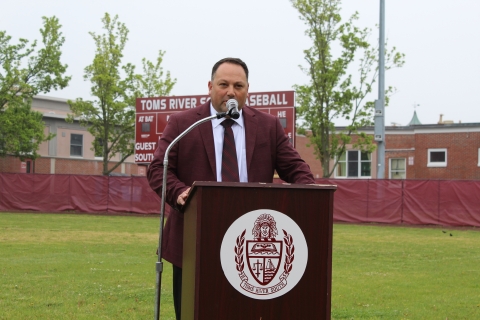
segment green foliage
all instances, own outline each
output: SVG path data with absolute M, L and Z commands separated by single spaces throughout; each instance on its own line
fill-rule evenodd
M 144 58 L 142 59 L 143 73 L 144 76 L 139 79 L 139 87 L 138 91 L 137 96 L 151 97 L 169 94 L 173 88 L 176 81 L 175 79 L 171 79 L 170 73 L 168 70 L 163 81 L 164 72 L 161 65 L 165 51 L 159 51 L 156 63 L 154 63 Z
M 103 156 L 103 174 L 107 175 L 134 153 L 135 123 L 135 99 L 139 97 L 164 96 L 169 94 L 176 80 L 171 78 L 168 71 L 165 76 L 161 65 L 163 58 L 164 52 L 160 51 L 156 63 L 143 59 L 143 74 L 136 74 L 134 65 L 130 63 L 122 65 L 123 51 L 127 42 L 129 31 L 125 25 L 119 21 L 117 15 L 112 19 L 107 12 L 103 19 L 105 33 L 100 35 L 90 32 L 96 45 L 96 53 L 92 64 L 86 67 L 84 78 L 92 83 L 91 93 L 96 99 L 92 101 L 87 101 L 79 98 L 74 101 L 68 101 L 72 111 L 67 120 L 71 122 L 78 120 L 95 138 L 92 147 L 96 154 Z M 120 153 L 121 159 L 115 165 L 109 166 L 111 159 Z
M 42 120 L 43 115 L 39 112 L 31 110 L 30 104 L 23 104 L 19 105 L 10 105 L 0 115 L 0 156 L 4 156 L 10 154 L 21 159 L 23 162 L 26 158 L 35 159 L 39 157 L 37 151 L 40 145 L 43 141 L 47 141 L 54 137 L 54 134 L 44 134 L 45 126 Z
M 20 38 L 18 44 L 11 44 L 11 37 L 4 31 L 0 31 L 0 150 L 0 157 L 9 154 L 19 157 L 23 160 L 25 157 L 34 159 L 39 156 L 37 152 L 40 144 L 44 141 L 50 140 L 54 135 L 50 134 L 44 135 L 44 125 L 41 114 L 31 110 L 32 97 L 40 93 L 46 93 L 66 87 L 71 78 L 64 75 L 68 66 L 61 63 L 61 48 L 65 40 L 60 31 L 61 25 L 56 17 L 43 17 L 43 26 L 40 30 L 43 46 L 37 50 L 37 40 L 33 41 L 30 45 L 28 40 Z
M 322 164 L 324 177 L 330 177 L 334 170 L 336 164 L 330 169 L 330 160 L 339 158 L 346 151 L 346 145 L 352 143 L 352 135 L 359 134 L 358 129 L 372 124 L 374 108 L 374 102 L 365 102 L 366 96 L 372 92 L 372 87 L 377 77 L 377 70 L 376 65 L 378 54 L 378 49 L 369 44 L 368 39 L 371 31 L 367 29 L 361 29 L 353 25 L 358 18 L 357 12 L 346 22 L 341 24 L 340 8 L 341 0 L 290 0 L 300 14 L 300 19 L 304 21 L 307 26 L 306 35 L 312 40 L 312 47 L 304 51 L 307 67 L 300 67 L 310 78 L 310 83 L 306 85 L 296 85 L 297 100 L 299 104 L 298 113 L 302 126 L 310 135 L 310 139 L 314 148 L 314 152 Z M 393 49 L 385 54 L 386 69 L 403 66 L 404 55 Z M 373 140 L 363 135 L 354 145 L 364 150 L 374 150 Z M 335 119 L 345 119 L 350 123 L 341 132 L 335 128 Z M 354 63 L 359 63 L 357 79 L 347 72 Z M 393 91 L 391 87 L 386 90 L 387 95 Z M 337 57 L 333 56 L 335 51 L 340 51 Z

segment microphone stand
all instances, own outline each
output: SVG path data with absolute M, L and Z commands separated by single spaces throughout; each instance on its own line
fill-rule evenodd
M 171 149 L 174 145 L 188 133 L 197 126 L 205 122 L 209 121 L 213 119 L 220 119 L 228 115 L 226 111 L 200 120 L 196 122 L 189 127 L 177 137 L 173 140 L 167 148 L 165 154 L 163 164 L 163 171 L 162 192 L 161 199 L 160 222 L 159 230 L 158 251 L 158 260 L 156 263 L 156 284 L 155 307 L 155 320 L 159 320 L 160 312 L 161 281 L 162 271 L 163 273 L 162 250 L 162 243 L 164 220 L 165 207 L 166 189 L 167 176 L 168 168 L 168 156 Z

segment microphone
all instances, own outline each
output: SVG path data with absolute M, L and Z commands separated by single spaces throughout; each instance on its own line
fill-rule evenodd
M 238 109 L 238 102 L 234 99 L 230 99 L 226 102 L 227 110 L 228 108 L 227 115 L 234 119 L 238 119 L 240 115 Z

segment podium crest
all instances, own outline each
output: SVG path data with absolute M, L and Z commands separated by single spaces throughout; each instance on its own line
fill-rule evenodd
M 296 223 L 287 216 L 279 212 L 271 210 L 257 210 L 246 214 L 237 220 L 228 230 L 223 240 L 221 259 L 225 274 L 232 285 L 240 292 L 252 298 L 259 299 L 271 299 L 282 295 L 292 289 L 301 278 L 305 269 L 308 256 L 308 249 L 303 234 Z M 298 240 L 300 259 L 295 263 L 295 249 L 294 238 Z M 235 245 L 234 256 L 228 248 L 228 242 Z M 226 269 L 232 270 L 227 265 L 234 265 L 236 272 L 226 272 Z M 276 221 L 281 221 L 278 227 Z M 288 230 L 293 230 L 293 235 Z M 247 233 L 247 229 L 252 231 Z
M 278 234 L 274 218 L 270 215 L 266 214 L 262 214 L 256 219 L 253 230 L 254 240 L 247 240 L 246 245 L 247 249 L 246 254 L 247 262 L 250 272 L 258 284 L 263 285 L 268 285 L 276 275 L 279 269 L 283 250 L 283 243 L 275 238 Z

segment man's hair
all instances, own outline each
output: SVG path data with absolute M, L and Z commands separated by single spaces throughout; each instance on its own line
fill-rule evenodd
M 248 79 L 249 74 L 247 65 L 242 60 L 238 58 L 234 58 L 228 57 L 229 58 L 224 58 L 220 60 L 216 63 L 215 64 L 212 69 L 211 80 L 213 80 L 216 72 L 219 66 L 224 63 L 228 63 L 235 64 L 240 66 L 244 69 L 246 76 L 247 81 Z

